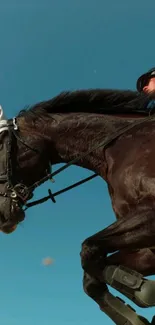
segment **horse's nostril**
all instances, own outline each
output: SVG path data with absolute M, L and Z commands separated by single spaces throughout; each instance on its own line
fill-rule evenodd
M 14 203 L 13 205 L 12 203 L 11 210 L 12 220 L 16 221 L 16 223 L 18 223 L 24 220 L 25 216 L 25 214 L 22 208 L 16 203 Z

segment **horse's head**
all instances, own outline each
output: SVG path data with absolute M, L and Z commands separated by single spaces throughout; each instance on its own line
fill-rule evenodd
M 78 165 L 94 171 L 103 176 L 106 175 L 106 162 L 103 167 L 103 148 L 98 151 L 94 148 L 103 146 L 102 140 L 109 135 L 108 143 L 112 142 L 111 132 L 123 127 L 128 122 L 117 119 L 110 120 L 101 114 L 107 111 L 101 108 L 108 106 L 108 113 L 110 107 L 112 112 L 116 104 L 116 113 L 120 112 L 121 106 L 117 105 L 121 101 L 124 110 L 125 100 L 126 100 L 125 112 L 138 106 L 143 107 L 144 103 L 148 103 L 148 98 L 141 98 L 138 103 L 137 94 L 128 91 L 124 92 L 104 90 L 91 90 L 89 91 L 65 92 L 50 100 L 36 104 L 28 110 L 21 112 L 16 119 L 7 120 L 4 118 L 2 109 L 0 109 L 0 230 L 6 233 L 12 232 L 25 217 L 24 210 L 28 200 L 33 197 L 33 190 L 42 183 L 41 179 L 47 180 L 46 176 L 50 169 L 51 164 L 63 162 L 69 162 L 69 165 L 75 163 L 75 158 L 78 157 Z M 88 147 L 96 153 L 93 154 L 89 153 Z M 115 137 L 114 133 L 114 138 L 118 136 L 118 131 Z M 85 156 L 80 157 L 81 153 Z M 128 104 L 131 100 L 131 106 Z M 51 193 L 51 199 L 53 198 Z
M 25 219 L 24 207 L 28 200 L 32 198 L 35 187 L 35 182 L 36 182 L 46 175 L 50 168 L 49 160 L 45 152 L 45 139 L 38 134 L 37 133 L 34 126 L 34 134 L 31 129 L 26 127 L 26 123 L 21 129 L 19 125 L 22 125 L 22 119 L 18 118 L 18 122 L 16 119 L 6 120 L 4 117 L 2 108 L 0 106 L 0 231 L 6 233 L 10 233 L 14 231 L 19 223 Z

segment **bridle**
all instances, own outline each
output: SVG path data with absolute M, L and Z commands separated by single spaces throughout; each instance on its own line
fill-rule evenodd
M 72 165 L 75 164 L 87 156 L 92 152 L 102 147 L 104 149 L 126 132 L 130 130 L 136 126 L 148 121 L 154 119 L 155 114 L 148 116 L 142 120 L 134 122 L 127 126 L 122 127 L 111 135 L 106 137 L 105 139 L 95 146 L 94 146 L 89 150 L 85 153 L 81 155 L 70 161 L 55 171 L 50 173 L 48 171 L 46 175 L 38 181 L 33 184 L 32 186 L 28 187 L 24 184 L 20 183 L 16 183 L 13 173 L 13 167 L 12 154 L 15 144 L 17 147 L 17 142 L 19 141 L 34 152 L 39 153 L 39 150 L 33 148 L 26 143 L 23 138 L 21 138 L 16 118 L 11 119 L 7 121 L 8 133 L 7 154 L 6 152 L 7 158 L 7 170 L 6 175 L 0 176 L 0 183 L 7 182 L 7 190 L 4 192 L 0 192 L 0 196 L 7 197 L 11 198 L 14 201 L 18 202 L 20 205 L 25 207 L 24 210 L 26 210 L 31 207 L 45 202 L 50 198 L 55 204 L 55 197 L 62 193 L 63 193 L 84 183 L 100 175 L 96 173 L 72 185 L 65 188 L 54 193 L 49 189 L 48 192 L 49 195 L 41 199 L 31 202 L 27 203 L 33 196 L 33 191 L 42 184 L 48 180 L 53 181 L 53 177 L 66 169 Z
M 16 185 L 16 181 L 13 174 L 13 165 L 12 160 L 13 150 L 15 150 L 15 144 L 17 144 L 17 140 L 18 140 L 32 150 L 36 152 L 37 152 L 37 150 L 33 148 L 31 148 L 21 137 L 20 139 L 17 132 L 18 128 L 16 121 L 16 117 L 7 121 L 7 125 L 8 139 L 6 145 L 6 173 L 0 176 L 0 185 L 1 183 L 5 183 L 7 184 L 6 189 L 4 192 L 0 191 L 0 196 L 11 198 L 13 201 L 17 201 L 22 205 L 26 203 L 28 199 L 32 198 L 32 194 L 29 190 L 24 184 L 18 183 Z M 5 125 L 5 129 L 6 131 L 6 127 Z

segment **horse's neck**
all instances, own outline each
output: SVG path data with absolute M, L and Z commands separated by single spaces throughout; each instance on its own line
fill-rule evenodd
M 53 144 L 56 150 L 57 154 L 53 154 L 51 151 L 51 163 L 53 164 L 63 162 L 68 162 L 76 158 L 86 154 L 91 148 L 93 149 L 103 141 L 105 137 L 109 136 L 118 129 L 120 124 L 119 119 L 114 118 L 101 115 L 93 114 L 71 113 L 58 116 L 54 116 L 55 122 L 52 122 L 50 128 L 49 132 L 51 137 L 51 148 L 53 148 Z M 82 159 L 77 162 L 76 165 L 92 170 L 104 176 L 104 166 L 106 169 L 106 164 L 104 160 L 104 153 L 103 148 L 100 147 L 99 149 L 93 151 Z

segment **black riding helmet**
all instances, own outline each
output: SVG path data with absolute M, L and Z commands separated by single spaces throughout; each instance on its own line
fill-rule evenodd
M 155 77 L 155 67 L 151 69 L 147 72 L 143 74 L 138 78 L 136 86 L 137 86 L 137 90 L 140 92 L 144 91 L 143 90 L 143 86 L 144 88 L 145 84 L 146 86 L 149 80 L 150 79 L 154 77 Z

